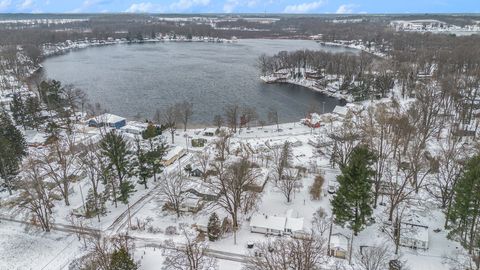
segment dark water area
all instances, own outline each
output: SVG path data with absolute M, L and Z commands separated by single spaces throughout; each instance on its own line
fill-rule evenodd
M 340 47 L 324 47 L 313 41 L 301 40 L 239 40 L 238 43 L 193 43 L 172 42 L 129 45 L 125 44 L 99 47 L 94 47 L 68 53 L 64 55 L 47 58 L 43 63 L 45 73 L 48 78 L 58 80 L 65 84 L 71 84 L 86 91 L 91 103 L 100 103 L 112 113 L 132 119 L 152 118 L 157 109 L 161 110 L 171 104 L 187 100 L 194 104 L 194 113 L 191 123 L 201 125 L 210 125 L 215 114 L 223 114 L 224 107 L 229 104 L 247 105 L 256 109 L 260 119 L 266 120 L 268 110 L 272 107 L 278 110 L 281 122 L 299 121 L 312 106 L 316 106 L 321 111 L 330 112 L 341 101 L 300 86 L 284 84 L 265 84 L 259 78 L 259 73 L 256 63 L 259 56 L 263 53 L 270 55 L 283 51 L 292 51 L 301 49 L 320 50 L 336 52 L 356 51 Z

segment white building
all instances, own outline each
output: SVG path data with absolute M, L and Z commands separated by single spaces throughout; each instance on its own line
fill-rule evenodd
M 263 214 L 255 214 L 251 217 L 250 222 L 250 231 L 252 232 L 265 234 L 270 235 L 279 235 L 277 236 L 288 235 L 301 236 L 304 232 L 304 219 L 291 217 L 291 211 L 288 212 L 286 217 L 280 216 L 271 215 Z

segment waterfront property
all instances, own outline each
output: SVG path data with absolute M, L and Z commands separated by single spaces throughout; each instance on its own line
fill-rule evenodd
M 111 127 L 116 129 L 120 129 L 126 125 L 126 119 L 120 116 L 108 113 L 104 113 L 104 114 L 99 115 L 92 118 L 87 121 L 88 125 L 92 127 L 101 127 L 106 126 Z

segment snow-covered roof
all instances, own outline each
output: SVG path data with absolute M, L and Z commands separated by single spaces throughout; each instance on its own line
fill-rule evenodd
M 272 216 L 261 214 L 254 214 L 251 218 L 250 222 L 250 226 L 253 227 L 266 228 L 275 230 L 284 231 L 286 222 L 286 217 L 282 217 L 276 216 L 270 215 Z
M 168 152 L 166 154 L 163 159 L 165 160 L 169 160 L 178 155 L 184 154 L 185 150 L 183 147 L 177 146 L 173 146 L 175 147 L 170 148 Z
M 293 232 L 303 231 L 304 227 L 304 219 L 302 218 L 293 218 L 289 217 L 286 221 L 285 228 L 290 231 Z
M 348 108 L 344 106 L 340 106 L 336 105 L 333 111 L 333 113 L 334 113 L 341 116 L 345 116 L 347 114 L 348 110 Z
M 332 234 L 330 240 L 330 249 L 345 250 L 345 251 L 348 250 L 348 246 L 349 238 L 346 236 L 340 233 L 334 233 L 336 234 Z
M 104 114 L 99 115 L 89 119 L 89 121 L 93 120 L 97 122 L 98 123 L 115 123 L 120 122 L 126 120 L 126 119 L 120 116 L 108 113 L 104 113 Z
M 429 231 L 427 226 L 417 225 L 405 223 L 402 223 L 401 229 L 401 233 L 402 237 L 410 239 L 414 239 L 418 241 L 422 241 L 423 242 L 428 243 L 429 239 Z

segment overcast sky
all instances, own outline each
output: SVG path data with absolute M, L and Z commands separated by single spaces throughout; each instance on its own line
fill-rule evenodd
M 38 13 L 46 12 L 51 13 L 75 13 L 126 12 L 174 13 L 261 13 L 265 12 L 272 13 L 428 13 L 480 13 L 480 0 L 349 0 L 230 0 L 0 0 L 0 13 L 18 12 L 27 13 L 31 12 Z

